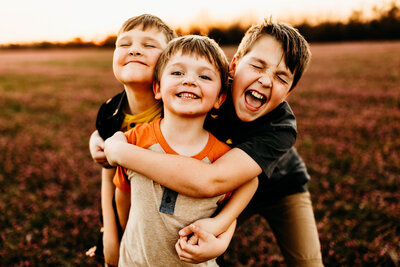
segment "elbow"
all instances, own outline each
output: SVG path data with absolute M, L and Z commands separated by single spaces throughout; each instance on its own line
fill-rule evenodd
M 223 189 L 222 186 L 222 182 L 221 184 L 218 180 L 212 179 L 204 179 L 201 188 L 200 187 L 197 193 L 202 196 L 199 197 L 202 197 L 209 198 L 213 197 L 226 193 Z
M 210 198 L 218 195 L 218 192 L 214 189 L 211 187 L 206 187 L 204 188 L 197 193 L 199 194 L 201 198 Z

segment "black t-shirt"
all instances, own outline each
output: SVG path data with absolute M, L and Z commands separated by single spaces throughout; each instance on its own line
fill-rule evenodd
M 227 99 L 219 110 L 213 110 L 209 115 L 206 120 L 205 128 L 210 131 L 219 139 L 246 152 L 251 158 L 259 164 L 263 171 L 259 176 L 259 186 L 252 202 L 267 201 L 273 201 L 285 196 L 292 194 L 306 191 L 305 185 L 310 179 L 304 163 L 293 146 L 294 146 L 297 134 L 296 119 L 288 103 L 285 101 L 273 110 L 264 116 L 250 122 L 242 122 L 236 115 L 230 94 Z
M 110 137 L 116 132 L 120 130 L 125 116 L 122 110 L 123 106 L 127 103 L 127 97 L 124 89 L 122 92 L 109 99 L 101 105 L 97 115 L 96 123 L 96 127 L 101 137 L 105 140 Z

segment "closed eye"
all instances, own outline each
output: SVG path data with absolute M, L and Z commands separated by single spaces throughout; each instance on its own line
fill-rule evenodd
M 253 68 L 258 69 L 260 69 L 261 71 L 262 67 L 261 66 L 253 64 L 250 64 Z
M 280 81 L 285 84 L 287 84 L 288 83 L 286 79 L 281 76 L 277 75 L 279 76 L 277 76 Z
M 155 48 L 156 46 L 152 44 L 144 44 L 144 47 L 151 48 Z

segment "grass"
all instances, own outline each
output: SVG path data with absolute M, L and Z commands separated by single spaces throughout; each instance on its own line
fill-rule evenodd
M 34 50 L 3 51 L 0 57 L 0 179 L 0 266 L 96 266 L 96 262 L 83 254 L 95 243 L 100 225 L 100 168 L 92 162 L 88 149 L 88 138 L 93 129 L 98 106 L 108 97 L 120 91 L 121 87 L 112 75 L 112 50 L 85 49 L 81 50 Z M 296 147 L 306 163 L 312 179 L 309 184 L 320 237 L 325 266 L 398 266 L 400 251 L 400 179 L 400 138 L 400 42 L 371 42 L 362 43 L 312 44 L 313 59 L 310 67 L 289 99 L 298 121 L 299 136 Z M 256 215 L 248 221 L 245 228 L 239 228 L 225 258 L 231 266 L 283 266 L 283 259 L 266 222 Z M 230 58 L 234 50 L 229 48 L 226 52 Z

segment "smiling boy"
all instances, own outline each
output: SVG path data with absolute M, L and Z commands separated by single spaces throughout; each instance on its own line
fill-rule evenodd
M 260 24 L 252 26 L 246 33 L 230 66 L 230 76 L 233 80 L 231 92 L 224 104 L 219 110 L 214 112 L 206 122 L 206 127 L 221 140 L 231 144 L 233 148 L 212 164 L 207 165 L 190 159 L 172 155 L 161 155 L 124 143 L 117 145 L 126 152 L 116 156 L 116 163 L 142 173 L 157 182 L 181 193 L 196 197 L 213 196 L 229 191 L 258 175 L 259 185 L 257 191 L 249 204 L 238 219 L 238 224 L 258 213 L 267 220 L 273 231 L 288 266 L 323 266 L 319 240 L 310 197 L 306 184 L 310 178 L 305 165 L 294 147 L 297 135 L 296 119 L 286 99 L 294 89 L 309 63 L 311 56 L 308 43 L 297 30 L 287 24 L 270 21 L 265 21 Z M 199 262 L 223 253 L 223 249 L 219 250 L 212 246 L 217 239 L 191 226 L 182 230 L 180 234 L 185 237 L 192 231 L 199 235 L 204 245 L 193 246 L 182 239 L 177 249 L 182 259 L 188 262 Z
M 230 149 L 227 145 L 219 141 L 203 127 L 206 116 L 213 107 L 218 109 L 226 97 L 228 73 L 228 63 L 222 50 L 213 40 L 203 36 L 184 36 L 171 41 L 160 57 L 156 65 L 154 86 L 155 98 L 163 101 L 164 118 L 137 126 L 123 135 L 119 132 L 105 141 L 105 152 L 109 163 L 114 165 L 113 154 L 125 152 L 114 146 L 116 140 L 122 139 L 151 151 L 185 156 L 210 164 Z M 208 223 L 208 230 L 217 235 L 229 230 L 232 234 L 236 218 L 249 202 L 257 187 L 257 179 L 253 179 L 236 189 L 224 209 L 214 218 L 207 220 L 227 196 L 223 194 L 208 198 L 195 198 L 182 195 L 156 183 L 137 172 L 118 166 L 114 182 L 116 186 L 116 197 L 127 201 L 116 202 L 119 218 L 128 218 L 121 244 L 119 266 L 192 266 L 180 260 L 175 250 L 175 244 L 179 238 L 178 231 L 183 227 L 202 218 L 203 224 Z M 202 263 L 201 266 L 217 266 L 215 259 Z M 133 206 L 129 207 L 123 204 L 131 202 Z M 125 186 L 128 180 L 130 184 L 129 189 Z
M 115 188 L 112 181 L 115 172 L 115 168 L 110 168 L 104 154 L 104 140 L 111 136 L 117 131 L 125 131 L 141 123 L 151 121 L 161 116 L 162 105 L 155 99 L 152 88 L 154 71 L 157 60 L 169 41 L 175 37 L 175 33 L 158 17 L 148 14 L 144 14 L 129 19 L 122 25 L 117 35 L 113 58 L 113 71 L 116 78 L 124 87 L 123 91 L 105 102 L 100 108 L 97 116 L 96 125 L 97 130 L 91 135 L 89 146 L 94 161 L 102 165 L 101 200 L 103 223 L 103 234 L 97 245 L 87 252 L 87 256 L 97 256 L 104 259 L 105 263 L 112 266 L 118 266 L 119 242 L 122 232 L 120 223 L 114 208 L 115 204 L 114 197 Z

